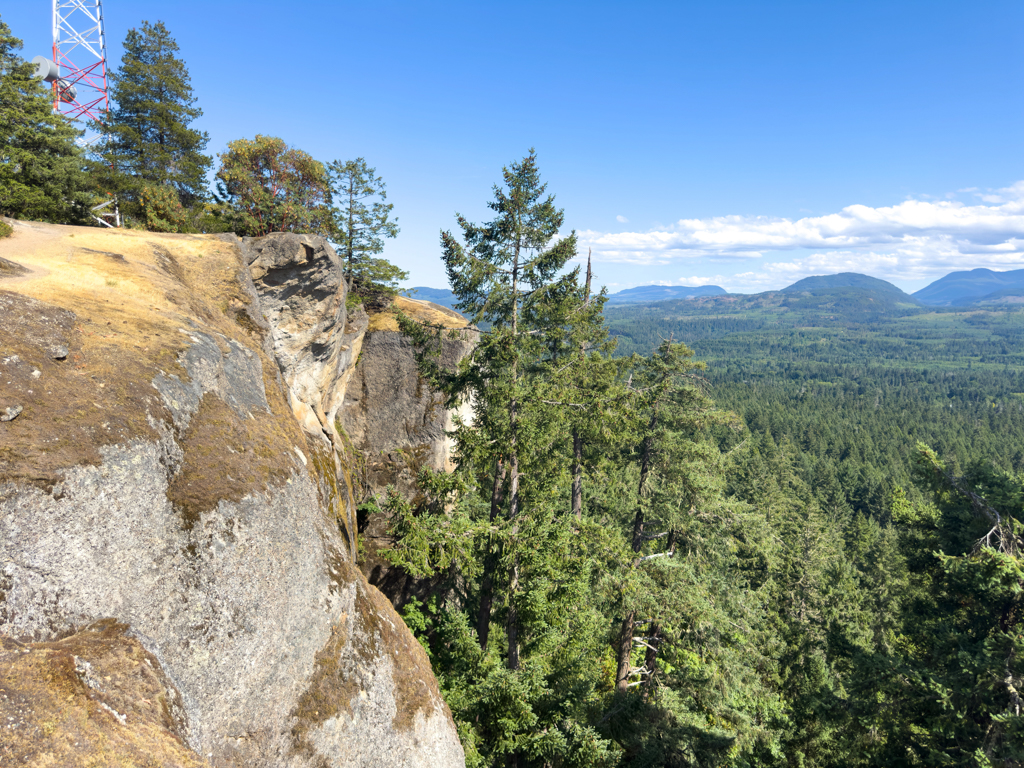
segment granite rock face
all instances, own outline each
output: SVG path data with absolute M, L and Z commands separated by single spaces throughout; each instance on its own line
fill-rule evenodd
M 452 371 L 475 348 L 480 334 L 457 312 L 431 303 L 397 296 L 393 310 L 372 315 L 358 361 L 346 392 L 341 421 L 348 436 L 363 458 L 363 481 L 369 493 L 380 496 L 389 485 L 413 500 L 417 492 L 415 482 L 419 470 L 425 467 L 436 470 L 451 469 L 452 442 L 448 434 L 454 427 L 456 418 L 468 420 L 473 416 L 468 402 L 456 410 L 448 410 L 442 395 L 430 388 L 419 375 L 413 348 L 407 337 L 400 333 L 393 315 L 396 308 L 412 319 L 436 327 L 444 327 L 439 363 Z M 365 554 L 360 566 L 368 579 L 396 603 L 403 603 L 414 583 L 393 569 L 376 554 L 387 542 L 387 517 L 376 515 L 359 522 Z
M 127 627 L 109 619 L 93 623 L 77 634 L 54 642 L 26 643 L 0 637 L 0 710 L 5 714 L 0 742 L 0 764 L 15 766 L 130 765 L 158 765 L 179 768 L 208 768 L 209 764 L 187 747 L 183 730 L 184 712 L 180 694 L 162 670 L 158 660 L 136 639 L 126 635 Z
M 324 431 L 330 435 L 358 354 L 368 320 L 362 310 L 346 313 L 346 286 L 340 262 L 332 248 L 322 238 L 284 233 L 275 233 L 256 240 L 245 239 L 244 248 L 251 278 L 259 295 L 260 305 L 270 326 L 274 353 L 284 373 L 293 411 L 306 430 L 314 434 Z
M 0 257 L 25 265 L 30 275 L 0 288 L 0 306 L 18 309 L 19 323 L 0 323 L 0 405 L 15 401 L 24 408 L 16 419 L 0 424 L 0 634 L 14 659 L 62 657 L 58 644 L 89 635 L 94 659 L 131 658 L 153 676 L 125 674 L 115 703 L 88 689 L 85 671 L 66 678 L 96 730 L 94 743 L 138 764 L 238 766 L 462 766 L 463 753 L 423 651 L 386 599 L 354 567 L 355 531 L 350 461 L 337 447 L 336 419 L 366 319 L 346 317 L 344 287 L 333 251 L 320 239 L 281 234 L 261 241 L 17 224 L 14 236 L 0 243 Z M 50 754 L 76 732 L 76 720 L 49 718 L 38 754 Z M 42 706 L 24 694 L 18 718 L 42 730 Z M 52 765 L 84 765 L 106 760 L 95 751 L 63 753 Z M 147 708 L 155 696 L 176 702 L 173 719 L 163 721 Z M 5 690 L 40 690 L 28 664 Z M 0 730 L 0 757 L 26 749 Z M 14 705 L 0 697 L 0 714 Z

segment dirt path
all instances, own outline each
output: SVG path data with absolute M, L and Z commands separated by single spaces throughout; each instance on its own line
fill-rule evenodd
M 24 274 L 8 275 L 0 274 L 0 288 L 6 289 L 13 285 L 38 279 L 49 275 L 51 271 L 40 266 L 24 263 L 24 256 L 51 248 L 66 235 L 65 229 L 73 231 L 72 227 L 8 220 L 15 232 L 9 237 L 0 239 L 0 258 L 5 259 L 26 270 Z

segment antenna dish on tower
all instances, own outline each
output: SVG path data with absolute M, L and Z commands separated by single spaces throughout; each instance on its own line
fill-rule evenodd
M 36 66 L 35 77 L 48 83 L 52 83 L 59 79 L 59 68 L 55 62 L 42 56 L 37 56 L 32 59 L 31 63 Z

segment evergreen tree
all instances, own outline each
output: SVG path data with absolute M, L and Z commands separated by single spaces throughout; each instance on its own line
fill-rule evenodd
M 394 205 L 386 202 L 386 188 L 383 179 L 375 174 L 375 169 L 369 167 L 363 157 L 352 161 L 334 161 L 326 166 L 331 183 L 334 207 L 330 226 L 330 239 L 337 244 L 339 254 L 342 258 L 349 289 L 362 293 L 384 289 L 393 292 L 398 280 L 405 280 L 409 275 L 384 259 L 375 256 L 383 251 L 383 238 L 395 238 L 399 231 L 397 220 L 390 218 Z
M 13 36 L 8 26 L 0 20 L 0 212 L 11 217 L 63 223 L 78 223 L 87 219 L 91 185 L 82 151 L 75 146 L 75 139 L 82 134 L 62 116 L 52 112 L 52 93 L 33 75 L 34 67 L 17 55 L 23 43 Z
M 457 470 L 453 475 L 424 474 L 418 509 L 392 494 L 389 500 L 396 543 L 388 558 L 414 575 L 442 580 L 432 601 L 406 605 L 405 617 L 425 640 L 442 688 L 458 722 L 469 765 L 567 766 L 724 764 L 777 754 L 782 707 L 769 685 L 773 667 L 757 641 L 771 647 L 760 605 L 767 582 L 760 570 L 742 568 L 736 551 L 766 549 L 746 507 L 723 500 L 720 457 L 707 429 L 726 420 L 700 391 L 688 349 L 669 342 L 651 359 L 616 361 L 601 319 L 602 295 L 592 296 L 589 277 L 581 286 L 578 270 L 563 271 L 575 248 L 574 238 L 556 239 L 563 215 L 544 192 L 532 154 L 507 168 L 491 206 L 497 216 L 482 226 L 459 218 L 462 240 L 442 232 L 445 262 L 462 310 L 488 328 L 473 356 L 452 373 L 437 364 L 440 334 L 400 316 L 400 325 L 416 342 L 423 376 L 449 396 L 448 406 L 472 398 L 475 418 L 455 430 Z
M 421 369 L 428 380 L 448 395 L 450 404 L 470 398 L 474 408 L 473 424 L 460 424 L 455 432 L 458 472 L 464 487 L 457 503 L 440 504 L 416 514 L 398 509 L 394 531 L 398 540 L 392 559 L 412 570 L 429 561 L 435 571 L 455 562 L 467 595 L 441 612 L 435 631 L 448 637 L 439 661 L 442 680 L 455 672 L 462 682 L 452 708 L 470 731 L 469 743 L 488 764 L 533 765 L 602 765 L 608 758 L 608 745 L 589 723 L 600 677 L 591 660 L 602 653 L 605 622 L 588 597 L 597 575 L 594 547 L 604 538 L 599 528 L 570 514 L 569 496 L 563 492 L 570 446 L 562 413 L 559 355 L 578 352 L 579 340 L 571 328 L 587 317 L 585 291 L 578 283 L 579 270 L 562 271 L 576 252 L 576 236 L 557 237 L 565 216 L 541 182 L 533 151 L 526 158 L 503 169 L 503 185 L 494 187 L 493 221 L 478 226 L 458 216 L 462 242 L 449 232 L 442 232 L 443 259 L 460 308 L 477 323 L 489 324 L 473 356 L 456 373 L 444 372 L 428 354 L 440 338 L 401 316 L 401 326 L 421 347 Z M 467 540 L 475 543 L 459 557 L 451 551 Z M 493 638 L 495 623 L 505 631 Z
M 935 504 L 912 505 L 899 498 L 893 508 L 893 518 L 907 533 L 904 544 L 918 589 L 909 592 L 903 630 L 903 654 L 887 659 L 880 693 L 896 717 L 887 718 L 879 729 L 884 736 L 876 746 L 876 764 L 908 764 L 1009 767 L 1024 764 L 1024 560 L 1024 483 L 1021 478 L 978 462 L 961 476 L 923 444 L 918 451 L 921 477 L 934 494 Z
M 189 126 L 203 114 L 197 105 L 185 63 L 177 57 L 178 45 L 162 22 L 152 24 L 148 21 L 127 33 L 120 67 L 111 75 L 110 86 L 112 108 L 106 123 L 96 127 L 108 135 L 101 152 L 104 160 L 114 171 L 110 182 L 126 201 L 129 208 L 138 207 L 142 189 L 147 186 L 170 186 L 176 193 L 182 205 L 189 207 L 207 198 L 206 176 L 212 165 L 212 158 L 204 154 L 209 140 L 209 135 Z

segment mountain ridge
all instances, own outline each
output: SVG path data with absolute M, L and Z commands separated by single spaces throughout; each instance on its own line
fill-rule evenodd
M 807 294 L 813 296 L 860 293 L 868 296 L 873 293 L 895 302 L 923 306 L 970 306 L 984 304 L 1018 304 L 1024 302 L 1024 269 L 997 271 L 986 268 L 951 272 L 912 294 L 887 281 L 863 273 L 847 272 L 805 277 L 781 289 L 746 294 L 727 291 L 716 285 L 690 287 L 686 286 L 644 285 L 626 289 L 609 295 L 608 302 L 609 307 L 651 304 L 674 300 L 706 299 L 716 297 L 749 297 L 773 294 Z M 419 286 L 403 290 L 403 295 L 429 301 L 450 309 L 456 309 L 457 298 L 450 290 Z
M 1020 296 L 1024 295 L 1024 269 L 1012 270 L 999 272 L 986 268 L 952 272 L 926 286 L 913 294 L 914 298 L 923 304 L 935 306 L 964 306 L 978 303 L 998 302 L 1000 298 Z
M 667 286 L 654 284 L 629 288 L 609 295 L 607 303 L 612 306 L 617 305 L 639 303 L 647 303 L 666 300 L 685 299 L 715 295 L 726 295 L 728 291 L 716 285 L 696 286 Z
M 859 273 L 845 272 L 828 275 L 810 276 L 802 279 L 780 290 L 781 293 L 808 292 L 814 293 L 833 292 L 838 289 L 847 289 L 852 288 L 898 295 L 911 299 L 913 298 L 901 289 L 887 281 Z

